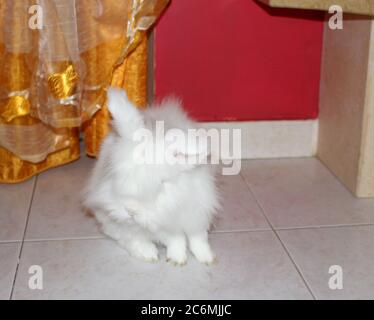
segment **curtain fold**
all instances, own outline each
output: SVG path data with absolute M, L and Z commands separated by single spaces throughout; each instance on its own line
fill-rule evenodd
M 146 32 L 165 8 L 169 0 L 0 0 L 0 182 L 7 183 L 20 182 L 40 172 L 78 159 L 80 155 L 79 142 L 80 133 L 84 134 L 86 153 L 91 156 L 96 156 L 102 141 L 110 129 L 109 124 L 110 117 L 106 104 L 106 86 L 111 85 L 127 89 L 128 97 L 139 107 L 146 106 L 147 48 Z M 30 22 L 38 22 L 38 16 L 42 21 L 42 29 L 36 28 Z

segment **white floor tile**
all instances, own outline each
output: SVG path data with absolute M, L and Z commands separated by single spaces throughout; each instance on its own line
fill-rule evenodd
M 219 176 L 217 184 L 218 183 L 222 200 L 222 207 L 217 216 L 217 220 L 213 227 L 213 231 L 224 231 L 247 230 L 269 230 L 271 229 L 255 200 L 248 188 L 243 178 L 239 175 L 235 175 L 233 176 Z
M 75 299 L 79 298 L 120 299 L 258 299 L 298 299 L 311 297 L 294 267 L 275 236 L 271 231 L 258 231 L 260 232 L 224 233 L 211 235 L 211 241 L 220 261 L 211 268 L 200 264 L 191 257 L 185 267 L 174 267 L 165 262 L 163 256 L 161 262 L 153 264 L 138 261 L 128 256 L 126 252 L 111 241 L 106 239 L 27 242 L 24 246 L 14 293 L 15 299 Z M 44 275 L 43 290 L 31 290 L 27 288 L 28 269 L 33 263 L 42 266 Z
M 280 237 L 298 266 L 299 266 L 304 277 L 310 286 L 312 291 L 318 299 L 374 299 L 374 226 L 355 226 L 353 227 L 317 228 L 310 229 L 288 230 L 283 230 L 279 231 Z M 342 267 L 343 275 L 343 289 L 331 290 L 328 285 L 330 277 L 334 275 L 328 273 L 329 269 L 333 265 L 338 265 Z
M 256 202 L 258 201 L 272 224 L 278 231 L 280 236 L 316 297 L 322 299 L 374 299 L 374 204 L 372 199 L 355 199 L 317 159 L 250 160 L 242 163 L 245 182 L 241 176 L 225 176 L 219 178 L 219 185 L 222 191 L 223 207 L 211 235 L 211 241 L 220 261 L 213 268 L 198 264 L 192 256 L 186 267 L 174 267 L 166 263 L 163 249 L 161 262 L 154 264 L 143 263 L 131 258 L 115 243 L 107 239 L 59 241 L 55 239 L 102 237 L 94 219 L 85 215 L 80 208 L 80 192 L 94 161 L 84 156 L 80 161 L 40 174 L 36 187 L 23 249 L 14 295 L 16 299 L 68 298 L 161 299 L 310 299 L 311 295 L 279 241 L 271 231 L 259 231 L 271 229 Z M 0 186 L 0 299 L 9 299 L 19 254 L 20 242 L 5 243 L 22 239 L 33 189 L 33 178 L 25 183 Z M 28 268 L 34 264 L 43 266 L 44 276 L 44 290 L 30 290 L 27 285 L 29 277 Z M 344 290 L 331 290 L 328 286 L 329 277 L 328 268 L 332 265 L 342 265 Z M 304 228 L 330 225 L 339 226 L 330 228 Z M 36 239 L 46 239 L 49 241 L 28 241 Z M 373 226 L 356 226 L 361 224 L 373 224 Z M 234 232 L 250 229 L 252 232 Z M 245 184 L 249 185 L 257 200 Z
M 13 283 L 17 265 L 20 247 L 20 243 L 0 243 L 0 300 L 8 300 L 10 297 Z
M 35 177 L 18 184 L 0 184 L 0 241 L 7 241 L 22 240 L 24 232 L 33 189 Z
M 97 236 L 101 235 L 94 219 L 83 212 L 81 206 L 81 192 L 89 172 L 92 167 L 94 160 L 83 155 L 80 160 L 64 166 L 50 170 L 39 175 L 37 183 L 28 225 L 26 235 L 26 239 L 50 239 L 75 238 Z
M 302 159 L 264 160 L 245 161 L 242 165 L 242 174 L 250 186 L 254 194 L 264 209 L 267 216 L 275 228 L 287 228 L 311 226 L 342 225 L 374 223 L 374 199 L 356 199 L 317 159 L 311 158 Z

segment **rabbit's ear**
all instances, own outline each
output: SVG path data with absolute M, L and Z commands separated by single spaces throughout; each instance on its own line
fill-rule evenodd
M 125 91 L 114 87 L 109 87 L 107 90 L 108 104 L 108 108 L 113 118 L 113 125 L 117 132 L 121 135 L 128 135 L 133 133 L 137 129 L 144 127 L 144 122 L 143 117 L 141 113 L 136 106 L 131 103 L 128 98 Z

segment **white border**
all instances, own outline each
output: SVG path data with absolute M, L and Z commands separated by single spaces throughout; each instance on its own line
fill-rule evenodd
M 241 128 L 242 152 L 242 159 L 255 159 L 274 158 L 297 157 L 311 157 L 316 155 L 318 140 L 318 120 L 289 120 L 285 121 L 259 121 L 237 122 L 200 122 L 202 128 L 234 129 Z

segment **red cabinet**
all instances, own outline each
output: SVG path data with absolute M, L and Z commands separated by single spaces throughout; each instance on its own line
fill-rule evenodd
M 323 25 L 323 13 L 319 12 L 283 9 L 271 9 L 252 0 L 173 0 L 156 27 L 155 40 L 155 94 L 157 99 L 172 93 L 182 97 L 190 114 L 202 121 L 248 120 L 312 119 L 318 117 L 318 105 Z

